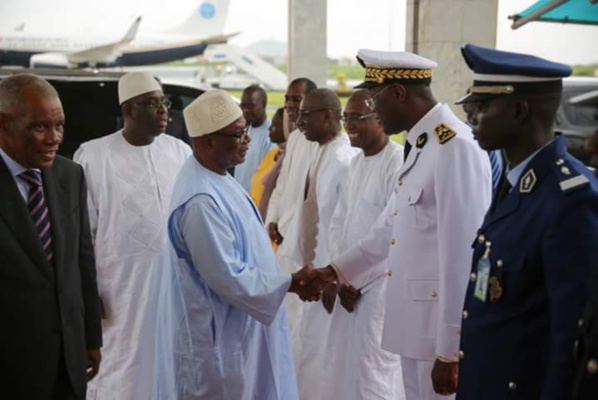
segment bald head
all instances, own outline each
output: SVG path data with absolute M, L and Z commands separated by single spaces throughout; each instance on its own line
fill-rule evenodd
M 320 88 L 307 93 L 301 104 L 297 121 L 297 125 L 303 132 L 308 140 L 317 142 L 323 144 L 327 142 L 337 135 L 341 131 L 340 120 L 341 103 L 338 97 L 332 90 Z
M 306 94 L 305 99 L 308 99 L 315 104 L 320 108 L 324 108 L 340 112 L 341 106 L 340 100 L 334 91 L 326 88 L 319 88 L 311 91 Z
M 366 105 L 366 100 L 371 98 L 371 93 L 367 90 L 362 90 L 354 92 L 348 100 L 344 110 L 343 117 L 344 126 L 353 147 L 361 148 L 367 157 L 377 154 L 383 149 L 388 142 L 388 137 L 385 133 L 376 114 Z

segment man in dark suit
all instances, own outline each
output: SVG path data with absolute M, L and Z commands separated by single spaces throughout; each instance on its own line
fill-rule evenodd
M 581 332 L 581 336 L 575 343 L 574 350 L 576 354 L 578 361 L 575 386 L 574 400 L 593 400 L 598 399 L 598 241 L 594 249 L 595 253 L 590 290 L 590 298 L 582 319 L 578 322 Z M 587 150 L 592 156 L 590 164 L 595 170 L 594 172 L 598 178 L 598 130 L 589 141 L 586 146 Z
M 0 332 L 0 393 L 10 399 L 81 399 L 85 397 L 86 382 L 97 373 L 100 363 L 101 329 L 95 267 L 86 203 L 86 185 L 81 167 L 56 154 L 63 137 L 64 113 L 57 93 L 49 83 L 35 75 L 20 74 L 0 81 L 0 317 L 2 325 Z

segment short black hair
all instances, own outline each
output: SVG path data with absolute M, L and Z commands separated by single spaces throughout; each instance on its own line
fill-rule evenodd
M 265 90 L 263 88 L 256 84 L 252 84 L 243 90 L 243 94 L 259 93 L 258 94 L 259 98 L 263 103 L 265 107 L 267 104 L 267 94 Z
M 290 82 L 289 86 L 299 84 L 303 84 L 305 87 L 305 93 L 308 93 L 316 89 L 317 89 L 317 85 L 311 80 L 309 78 L 301 77 L 297 78 Z

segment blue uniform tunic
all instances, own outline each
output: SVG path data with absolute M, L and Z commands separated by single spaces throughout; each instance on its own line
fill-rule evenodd
M 593 249 L 598 233 L 598 184 L 588 168 L 567 153 L 563 137 L 558 137 L 539 151 L 524 168 L 517 183 L 500 204 L 496 204 L 496 196 L 473 244 L 474 252 L 471 274 L 464 305 L 460 346 L 459 385 L 457 395 L 458 400 L 550 399 L 561 400 L 571 397 L 574 367 L 573 344 L 577 331 L 577 324 L 588 296 L 588 281 Z M 481 278 L 479 266 L 484 263 L 485 256 L 490 266 L 484 301 L 476 296 L 476 285 Z

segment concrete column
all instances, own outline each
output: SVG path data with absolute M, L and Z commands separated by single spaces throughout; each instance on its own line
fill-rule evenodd
M 290 80 L 300 77 L 306 77 L 312 80 L 320 87 L 325 87 L 326 83 L 327 63 L 327 0 L 289 0 L 289 14 L 288 35 L 289 57 L 287 74 Z
M 472 43 L 488 47 L 496 47 L 498 0 L 407 0 L 406 50 L 434 60 L 439 64 L 438 68 L 433 72 L 432 87 L 436 97 L 440 101 L 446 103 L 462 117 L 461 107 L 453 105 L 455 101 L 464 95 L 467 88 L 471 86 L 472 74 L 462 59 L 460 48 L 467 43 Z

